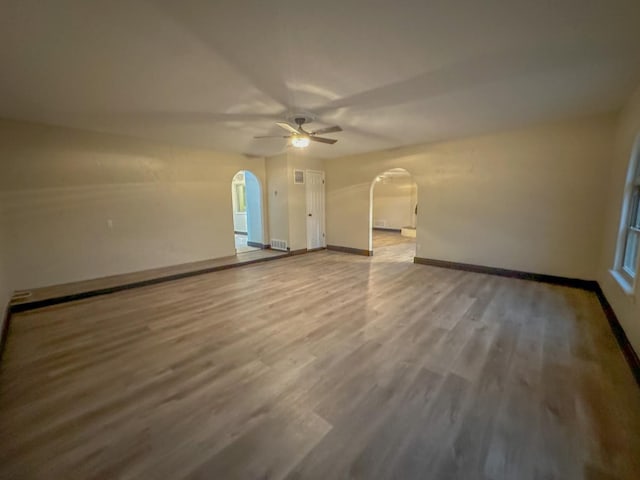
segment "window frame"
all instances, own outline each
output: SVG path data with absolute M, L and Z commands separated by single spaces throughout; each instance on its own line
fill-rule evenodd
M 620 271 L 622 275 L 624 275 L 629 283 L 633 283 L 637 277 L 638 273 L 638 248 L 636 245 L 635 256 L 635 258 L 630 262 L 635 264 L 635 271 L 633 272 L 627 269 L 627 260 L 626 262 L 627 248 L 631 237 L 635 237 L 637 246 L 640 242 L 640 228 L 632 223 L 637 216 L 638 210 L 640 206 L 640 178 L 637 178 L 633 189 L 631 193 L 628 220 L 626 223 L 626 230 L 623 245 Z
M 234 193 L 236 201 L 236 213 L 246 213 L 247 209 L 246 200 L 246 187 L 244 183 L 234 183 Z
M 640 207 L 640 135 L 637 135 L 629 164 L 627 177 L 625 185 L 623 204 L 614 267 L 611 273 L 626 293 L 631 295 L 635 292 L 638 281 L 640 262 L 640 248 L 636 248 L 635 257 L 633 261 L 635 272 L 630 271 L 626 266 L 627 246 L 631 237 L 635 236 L 637 244 L 640 244 L 640 229 L 634 222 L 637 218 L 638 211 Z

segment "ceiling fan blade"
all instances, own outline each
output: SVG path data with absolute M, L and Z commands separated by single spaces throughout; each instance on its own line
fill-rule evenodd
M 324 134 L 328 133 L 341 132 L 343 129 L 339 126 L 335 125 L 337 126 L 333 126 L 324 128 L 311 132 L 311 135 Z
M 309 139 L 312 141 L 329 144 L 334 144 L 338 141 L 336 139 L 332 139 L 314 136 L 309 136 Z
M 189 126 L 210 125 L 221 123 L 246 122 L 267 122 L 276 121 L 282 118 L 282 114 L 265 114 L 221 113 L 202 111 L 190 111 L 156 110 L 151 111 L 139 110 L 133 111 L 115 111 L 107 113 L 92 114 L 89 120 L 104 123 L 115 124 L 130 126 L 142 125 L 147 126 Z
M 276 124 L 280 127 L 292 133 L 298 134 L 300 133 L 298 130 L 287 123 L 281 122 L 277 122 Z
M 256 136 L 252 137 L 255 139 L 274 138 L 288 138 L 292 137 L 288 135 L 282 136 L 275 135 L 271 135 L 269 136 Z

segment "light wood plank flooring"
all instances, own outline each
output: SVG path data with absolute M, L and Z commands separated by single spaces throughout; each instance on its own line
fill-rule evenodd
M 386 247 L 391 246 L 403 244 L 411 244 L 415 245 L 416 238 L 402 236 L 399 232 L 391 230 L 373 229 L 372 232 L 373 244 L 374 248 Z
M 640 465 L 640 394 L 594 295 L 576 289 L 411 264 L 404 256 L 410 243 L 378 248 L 373 258 L 324 251 L 203 275 L 15 315 L 0 369 L 0 478 L 25 479 L 466 479 L 639 479 Z
M 405 237 L 398 232 L 379 230 L 372 230 L 373 248 L 373 255 L 376 256 L 378 261 L 389 261 L 394 263 L 401 262 L 413 262 L 416 250 L 416 242 L 415 238 Z

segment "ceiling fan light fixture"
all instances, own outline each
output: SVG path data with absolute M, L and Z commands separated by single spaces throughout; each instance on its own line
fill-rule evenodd
M 298 135 L 292 137 L 291 142 L 292 146 L 296 147 L 297 148 L 305 148 L 309 146 L 310 142 L 310 140 L 308 136 Z
M 295 116 L 295 121 L 297 128 L 286 122 L 276 122 L 277 126 L 287 131 L 290 135 L 277 135 L 255 136 L 256 139 L 269 138 L 282 138 L 289 139 L 288 146 L 292 146 L 301 149 L 308 147 L 310 142 L 327 144 L 331 145 L 335 144 L 338 140 L 320 136 L 321 134 L 330 133 L 335 133 L 343 131 L 341 127 L 336 125 L 319 129 L 314 131 L 307 131 L 303 129 L 303 125 L 312 121 L 312 118 L 307 116 Z

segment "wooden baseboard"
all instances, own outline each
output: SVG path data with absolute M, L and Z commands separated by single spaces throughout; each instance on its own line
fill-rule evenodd
M 393 232 L 399 233 L 403 230 L 400 229 L 392 228 L 376 227 L 371 228 L 374 230 L 380 231 Z
M 452 269 L 507 277 L 560 285 L 591 291 L 595 291 L 597 286 L 597 282 L 593 280 L 587 280 L 564 277 L 520 271 L 479 265 L 454 262 L 418 257 L 414 257 L 414 263 L 419 264 Z
M 267 244 L 267 245 L 257 242 L 255 242 L 247 241 L 247 245 L 251 247 L 262 249 L 269 249 L 270 247 L 271 246 Z
M 293 256 L 314 252 L 321 251 L 327 249 L 324 247 L 320 247 L 318 248 L 308 249 L 306 248 L 294 250 L 289 250 L 289 255 Z
M 0 360 L 2 356 L 9 332 L 11 317 L 11 309 L 8 303 L 4 311 L 2 328 L 0 330 Z
M 358 249 L 349 247 L 338 246 L 334 245 L 327 245 L 327 250 L 337 251 L 339 252 L 359 255 L 366 256 L 372 256 L 373 252 L 369 250 Z
M 165 275 L 106 287 L 87 290 L 75 293 L 66 294 L 55 297 L 41 299 L 23 303 L 10 304 L 9 309 L 10 313 L 16 313 L 59 304 L 118 292 L 162 283 L 219 271 L 278 259 L 287 258 L 283 251 L 283 255 L 272 256 L 261 258 L 256 258 L 239 262 L 219 265 L 195 270 L 172 274 Z
M 596 287 L 594 291 L 598 298 L 612 331 L 634 376 L 639 387 L 640 385 L 640 359 L 637 353 L 631 344 L 612 307 L 608 301 L 600 286 L 596 281 Z

